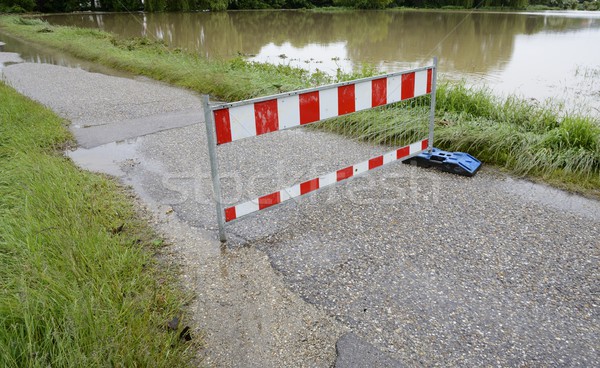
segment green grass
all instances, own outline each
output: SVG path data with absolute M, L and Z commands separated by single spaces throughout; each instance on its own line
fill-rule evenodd
M 112 180 L 80 170 L 62 154 L 63 147 L 71 138 L 62 121 L 50 111 L 27 99 L 0 82 L 0 216 L 0 367 L 88 367 L 111 366 L 121 367 L 152 366 L 172 367 L 188 365 L 192 354 L 187 343 L 180 342 L 176 331 L 167 331 L 166 324 L 171 318 L 181 314 L 185 295 L 177 291 L 175 271 L 158 264 L 154 257 L 156 237 L 134 209 L 131 198 Z
M 549 105 L 544 106 L 515 98 L 498 99 L 487 89 L 470 89 L 461 84 L 442 84 L 438 90 L 435 146 L 452 151 L 466 151 L 488 164 L 495 165 L 517 175 L 542 180 L 560 187 L 594 196 L 600 197 L 600 163 L 599 122 L 590 117 L 566 114 Z M 20 37 L 59 49 L 78 57 L 178 85 L 228 101 L 250 98 L 374 74 L 373 68 L 366 68 L 354 74 L 339 73 L 333 78 L 320 73 L 314 74 L 291 67 L 247 62 L 240 58 L 229 60 L 212 60 L 179 50 L 169 50 L 164 44 L 146 39 L 122 40 L 111 34 L 95 30 L 51 26 L 39 20 L 0 16 L 0 29 Z M 345 119 L 344 128 L 335 127 L 333 123 L 319 124 L 322 128 L 380 143 L 411 138 L 420 134 L 425 125 L 406 122 L 407 114 L 413 114 L 415 106 L 408 113 L 402 105 L 354 115 Z
M 514 98 L 499 99 L 486 89 L 470 89 L 460 85 L 443 85 L 438 89 L 437 98 L 438 103 L 436 133 L 436 145 L 451 150 L 470 152 L 483 161 L 494 164 L 509 170 L 515 174 L 537 178 L 562 188 L 600 197 L 600 124 L 596 119 L 587 116 L 564 114 L 549 107 Z

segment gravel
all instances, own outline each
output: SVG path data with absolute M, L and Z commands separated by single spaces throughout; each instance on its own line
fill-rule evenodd
M 228 246 L 218 246 L 203 123 L 156 132 L 121 144 L 124 149 L 108 145 L 85 150 L 86 157 L 77 162 L 96 171 L 107 165 L 123 182 L 131 185 L 157 216 L 156 224 L 174 244 L 171 256 L 185 266 L 182 278 L 196 294 L 194 319 L 207 331 L 207 361 L 216 366 L 331 366 L 335 359 L 334 343 L 346 330 L 390 360 L 409 366 L 600 366 L 598 352 L 600 203 L 506 176 L 486 167 L 471 179 L 397 163 L 300 200 L 239 221 L 227 227 Z M 368 146 L 328 134 L 293 130 L 224 146 L 220 152 L 225 194 L 230 201 L 261 195 L 334 168 L 361 161 L 385 149 Z M 199 106 L 197 97 L 187 92 L 155 84 L 155 95 L 165 99 L 146 99 L 149 83 L 81 73 L 62 68 L 21 64 L 4 68 L 8 79 L 23 92 L 41 100 L 65 116 L 78 121 L 110 121 L 119 132 L 121 121 Z M 52 75 L 52 84 L 35 83 Z M 114 93 L 127 84 L 127 94 Z M 91 82 L 104 87 L 86 89 Z
M 338 356 L 336 360 L 335 368 L 352 368 L 359 367 L 382 368 L 400 368 L 405 366 L 402 363 L 382 354 L 378 349 L 367 343 L 359 337 L 351 333 L 348 333 L 341 336 L 336 345 L 337 352 Z
M 157 82 L 151 82 L 145 78 L 130 79 L 89 72 L 81 69 L 68 68 L 47 64 L 22 63 L 4 69 L 3 73 L 11 86 L 52 109 L 62 116 L 70 120 L 76 128 L 109 124 L 125 120 L 190 109 L 197 106 L 198 97 L 190 92 L 182 89 L 172 88 Z

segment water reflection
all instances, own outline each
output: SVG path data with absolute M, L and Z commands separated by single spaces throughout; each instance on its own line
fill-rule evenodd
M 0 39 L 6 43 L 2 50 L 10 52 L 20 56 L 18 62 L 42 63 L 82 69 L 88 71 L 101 73 L 109 75 L 131 78 L 134 76 L 131 74 L 106 67 L 102 65 L 73 57 L 58 50 L 21 40 L 0 32 Z

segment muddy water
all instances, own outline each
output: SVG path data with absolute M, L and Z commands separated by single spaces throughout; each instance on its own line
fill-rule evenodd
M 170 46 L 194 51 L 206 56 L 226 58 L 242 55 L 256 61 L 287 64 L 333 73 L 338 69 L 347 71 L 358 68 L 365 64 L 373 65 L 384 71 L 394 71 L 429 62 L 434 55 L 440 57 L 440 71 L 451 79 L 466 79 L 468 83 L 488 85 L 500 94 L 517 94 L 542 101 L 552 97 L 557 101 L 565 101 L 570 108 L 589 110 L 600 117 L 600 49 L 597 45 L 600 38 L 600 12 L 491 13 L 441 12 L 403 12 L 399 11 L 318 13 L 295 11 L 245 11 L 240 12 L 206 13 L 130 14 L 91 14 L 57 15 L 45 18 L 52 23 L 104 29 L 126 37 L 143 36 L 163 40 Z
M 73 57 L 58 50 L 29 42 L 11 36 L 0 31 L 0 41 L 6 44 L 0 48 L 1 53 L 0 58 L 0 70 L 5 66 L 22 62 L 57 65 L 82 69 L 88 71 L 102 74 L 127 78 L 134 78 L 135 76 L 129 73 L 106 67 L 102 65 Z M 15 56 L 8 58 L 9 52 Z

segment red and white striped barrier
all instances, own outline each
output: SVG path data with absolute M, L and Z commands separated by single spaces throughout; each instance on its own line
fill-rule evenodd
M 304 90 L 263 98 L 249 100 L 212 107 L 218 145 L 271 132 L 295 127 L 347 114 L 409 99 L 431 93 L 432 77 L 432 67 L 418 70 L 393 74 Z
M 220 239 L 225 242 L 224 224 L 313 192 L 322 188 L 330 186 L 393 162 L 406 159 L 432 147 L 433 133 L 433 119 L 437 63 L 434 58 L 434 65 L 422 68 L 287 93 L 232 103 L 210 106 L 206 96 L 203 103 L 205 114 L 212 176 L 216 200 Z M 217 146 L 242 139 L 300 126 L 425 95 L 431 94 L 430 129 L 428 138 L 397 149 L 354 165 L 343 168 L 252 200 L 242 202 L 223 209 L 216 151 Z
M 260 197 L 253 200 L 247 201 L 224 209 L 225 217 L 225 222 L 229 222 L 257 211 L 262 210 L 281 203 L 312 192 L 362 174 L 366 172 L 383 166 L 396 161 L 405 159 L 421 152 L 427 148 L 428 144 L 428 139 L 420 141 L 362 162 L 321 176 Z

